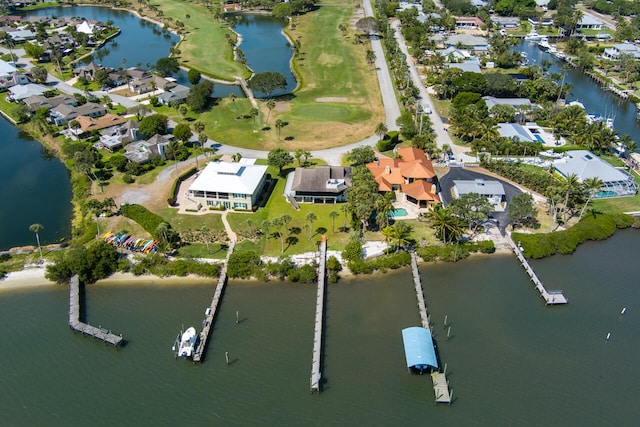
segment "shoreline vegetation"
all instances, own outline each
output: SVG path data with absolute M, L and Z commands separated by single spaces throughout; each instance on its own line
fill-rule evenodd
M 599 240 L 608 237 L 614 233 L 616 228 L 626 228 L 632 226 L 634 220 L 630 218 L 624 219 L 620 215 L 620 218 L 615 218 L 611 221 L 607 220 L 603 226 L 599 225 L 594 213 L 591 226 L 579 227 L 580 223 L 566 230 L 545 234 L 516 234 L 522 242 L 526 254 L 535 258 L 547 256 L 557 252 L 564 253 L 572 253 L 579 244 L 587 240 Z M 305 80 L 305 76 L 313 76 L 313 71 L 303 67 L 298 51 L 292 56 L 290 66 L 298 78 L 295 93 L 295 97 L 300 99 L 304 102 L 312 102 L 328 88 L 315 88 L 309 90 L 309 86 L 314 86 Z M 172 25 L 175 23 L 169 13 L 164 16 L 170 16 L 172 22 L 168 22 L 166 18 L 160 21 L 155 18 L 144 15 L 139 10 L 144 10 L 144 3 L 138 3 L 141 7 L 137 10 L 133 9 L 129 10 L 98 3 L 84 3 L 80 6 L 97 6 L 126 11 L 135 14 L 138 18 L 146 20 L 167 28 L 171 31 L 179 36 L 180 40 L 177 45 L 186 48 L 181 44 L 189 39 L 186 36 L 190 35 L 193 29 L 188 24 L 195 25 L 187 15 L 187 25 L 182 24 L 182 28 L 178 29 Z M 282 30 L 287 39 L 296 41 L 304 40 L 305 44 L 311 41 L 305 38 L 317 30 L 318 25 L 323 25 L 310 18 L 309 16 L 295 16 L 296 22 L 294 26 L 290 20 L 289 25 Z M 25 269 L 23 274 L 10 273 L 8 277 L 0 282 L 0 290 L 6 287 L 4 285 L 9 284 L 7 288 L 13 288 L 25 286 L 28 281 L 34 286 L 54 283 L 44 279 L 44 268 L 42 269 Z M 438 254 L 436 250 L 431 250 L 436 246 L 430 246 L 426 248 L 427 250 L 422 251 L 425 255 L 420 255 L 426 262 L 433 262 L 433 260 L 438 259 L 455 262 L 469 255 L 469 253 L 464 254 L 462 253 L 458 254 L 458 245 L 444 245 L 445 250 Z M 188 281 L 193 279 L 193 276 L 184 277 L 174 276 L 164 278 L 150 274 L 140 276 L 136 276 L 130 273 L 118 272 L 106 279 L 102 279 L 100 282 L 112 280 L 116 282 L 121 282 L 133 278 L 137 281 L 154 281 L 159 280 L 163 282 Z M 341 273 L 341 276 L 363 274 L 369 274 L 374 271 L 379 271 L 383 272 L 389 269 L 400 268 L 408 264 L 402 259 L 405 252 L 400 251 L 389 255 L 397 255 L 396 265 L 392 266 L 382 264 L 375 267 L 367 265 L 367 261 L 359 263 L 359 268 L 354 269 L 354 272 L 347 272 Z M 84 228 L 84 235 L 90 234 L 96 228 L 93 228 L 93 221 L 88 222 L 84 211 L 85 207 L 81 206 L 75 199 L 81 196 L 74 191 L 74 228 L 80 223 L 84 224 L 79 228 Z M 25 130 L 31 134 L 37 135 L 36 139 L 49 149 L 55 150 L 58 155 L 60 151 L 60 142 L 49 135 L 44 135 L 32 126 L 26 126 L 18 125 L 21 129 Z M 280 114 L 284 117 L 291 117 L 295 116 L 296 105 L 292 102 L 286 101 L 286 108 L 281 108 Z M 503 248 L 492 248 L 494 251 L 479 249 L 482 253 L 492 253 L 493 251 L 503 253 L 511 253 Z M 222 21 L 227 30 L 236 34 L 235 46 L 239 46 L 240 36 L 228 27 L 227 23 Z M 363 92 L 359 93 L 364 99 L 372 99 L 370 91 L 367 89 Z M 358 77 L 353 70 L 349 75 L 351 79 Z M 207 281 L 216 280 L 210 278 L 196 279 L 209 282 Z M 368 67 L 365 65 L 358 69 L 364 72 Z M 208 76 L 208 73 L 197 68 L 193 68 Z M 275 118 L 278 113 L 277 108 L 272 117 Z M 165 195 L 156 194 L 161 200 Z M 339 130 L 334 129 L 335 134 L 341 134 Z M 448 250 L 456 246 L 455 252 Z M 317 79 L 312 78 L 310 82 L 317 82 Z M 323 108 L 332 103 L 324 103 Z M 166 5 L 167 1 L 161 1 L 161 4 Z M 364 65 L 364 58 L 359 61 Z M 305 95 L 305 88 L 310 92 Z M 161 219 L 166 219 L 164 212 Z M 611 230 L 611 223 L 613 220 L 613 230 Z M 42 273 L 42 279 L 39 275 L 40 270 Z M 375 115 L 370 115 L 369 121 Z M 175 212 L 169 215 L 175 217 Z M 253 13 L 253 11 L 246 11 L 246 13 Z M 152 231 L 147 230 L 149 233 L 153 235 Z M 186 51 L 189 55 L 188 45 Z M 189 67 L 192 65 L 188 59 Z M 348 50 L 353 52 L 353 47 Z M 174 10 L 170 9 L 174 13 L 178 13 Z M 341 43 L 347 47 L 347 43 Z M 332 58 L 324 58 L 324 60 L 328 60 Z M 362 103 L 362 99 L 356 103 Z M 373 84 L 377 90 L 378 86 Z M 254 275 L 254 280 L 258 280 L 261 278 L 256 279 Z M 352 5 L 350 9 L 355 9 Z M 181 9 L 181 14 L 185 11 Z M 318 116 L 317 111 L 314 116 Z M 348 134 L 353 137 L 353 133 Z M 72 173 L 77 173 L 70 169 Z M 550 236 L 560 236 L 558 237 L 548 237 Z M 65 5 L 68 6 L 77 6 L 75 5 Z M 221 22 L 213 21 L 219 24 Z

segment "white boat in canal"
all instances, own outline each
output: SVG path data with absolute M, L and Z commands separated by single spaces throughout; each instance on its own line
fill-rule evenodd
M 525 35 L 524 39 L 528 41 L 538 41 L 543 37 L 534 30 L 532 30 L 529 34 Z
M 197 333 L 195 327 L 190 327 L 181 335 L 180 342 L 178 349 L 177 356 L 180 357 L 192 357 L 196 342 L 197 338 Z

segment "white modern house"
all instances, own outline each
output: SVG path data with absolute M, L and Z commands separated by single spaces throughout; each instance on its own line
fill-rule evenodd
M 266 181 L 267 165 L 255 165 L 255 159 L 243 159 L 239 162 L 210 162 L 190 186 L 188 190 L 188 197 L 203 206 L 214 208 L 220 208 L 238 210 L 252 210 L 258 206 L 259 199 Z
M 541 141 L 526 127 L 516 123 L 498 123 L 498 132 L 501 137 L 505 137 L 510 139 L 514 139 L 520 142 L 528 142 L 532 143 L 537 142 L 545 142 Z
M 496 180 L 474 179 L 476 180 L 454 180 L 453 194 L 457 199 L 466 194 L 476 193 L 488 199 L 496 211 L 503 211 L 506 203 L 506 194 L 502 183 Z
M 602 55 L 604 59 L 616 60 L 620 59 L 621 55 L 630 55 L 636 60 L 640 59 L 640 47 L 637 46 L 631 43 L 618 43 L 620 44 L 615 44 L 609 48 L 605 49 Z
M 603 186 L 595 194 L 595 198 L 626 196 L 637 194 L 638 189 L 638 185 L 630 174 L 623 170 L 616 168 L 589 151 L 585 150 L 575 150 L 573 151 L 568 151 L 563 159 L 554 161 L 554 167 L 556 171 L 566 179 L 570 175 L 575 174 L 581 184 L 586 178 L 598 178 L 603 182 Z
M 601 30 L 603 25 L 603 21 L 590 15 L 585 14 L 577 24 L 576 27 L 578 29 Z

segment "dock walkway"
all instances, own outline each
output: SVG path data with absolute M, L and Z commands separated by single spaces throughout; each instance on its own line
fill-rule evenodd
M 197 345 L 192 358 L 194 362 L 202 362 L 207 346 L 207 342 L 211 332 L 219 304 L 222 298 L 222 294 L 227 282 L 227 267 L 230 256 L 233 252 L 235 244 L 235 241 L 231 241 L 220 274 L 214 295 L 210 305 L 205 312 L 205 317 L 203 321 L 203 328 L 199 335 Z
M 535 273 L 524 256 L 521 249 L 515 244 L 510 235 L 507 234 L 505 237 L 521 264 L 522 265 L 547 305 L 553 305 L 566 304 L 569 302 L 560 290 L 547 291 L 540 280 Z
M 94 338 L 117 347 L 122 344 L 124 340 L 122 336 L 114 334 L 104 328 L 92 326 L 88 324 L 84 323 L 79 320 L 80 306 L 80 287 L 78 275 L 74 275 L 70 281 L 69 314 L 69 325 L 72 330 L 80 332 L 84 335 L 92 336 Z
M 318 277 L 318 283 L 316 307 L 316 312 L 314 328 L 314 338 L 310 384 L 311 392 L 320 392 L 321 378 L 322 377 L 321 370 L 322 343 L 323 323 L 325 292 L 326 264 L 326 257 L 327 245 L 326 238 L 323 234 L 320 249 L 320 253 Z
M 413 276 L 414 285 L 417 299 L 418 303 L 418 307 L 421 319 L 422 327 L 426 329 L 431 330 L 425 301 L 417 264 L 417 259 L 416 255 L 413 250 L 411 253 L 411 264 Z
M 414 285 L 421 319 L 422 327 L 430 331 L 431 331 L 427 309 L 417 263 L 417 257 L 415 251 L 411 251 L 411 263 Z M 433 384 L 436 403 L 446 403 L 451 404 L 451 397 L 445 372 L 432 372 L 431 377 Z

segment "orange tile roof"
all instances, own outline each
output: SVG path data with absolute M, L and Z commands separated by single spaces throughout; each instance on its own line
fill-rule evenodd
M 118 115 L 108 113 L 108 114 L 95 119 L 87 116 L 78 116 L 75 120 L 80 124 L 80 128 L 83 132 L 87 132 L 104 129 L 109 127 L 123 124 L 128 120 L 123 117 Z
M 418 180 L 420 181 L 415 181 L 409 184 L 402 184 L 402 191 L 407 195 L 412 197 L 417 200 L 424 200 L 436 202 L 440 202 L 438 195 L 434 191 L 434 184 L 424 181 Z
M 374 176 L 379 186 L 379 191 L 391 191 L 391 185 L 405 184 L 406 179 L 431 179 L 436 176 L 431 162 L 424 153 L 424 151 L 413 147 L 404 147 L 397 150 L 397 154 L 401 157 L 396 159 L 381 157 L 378 161 L 370 163 L 366 165 Z

